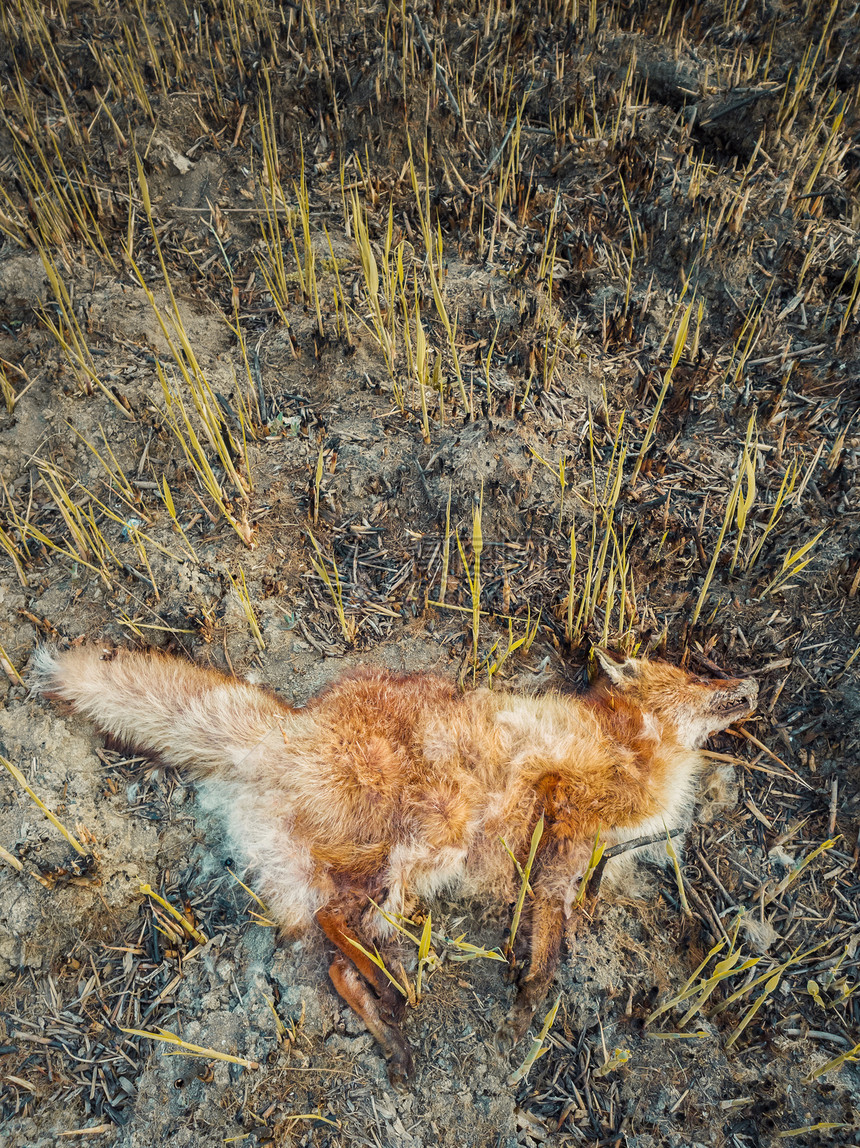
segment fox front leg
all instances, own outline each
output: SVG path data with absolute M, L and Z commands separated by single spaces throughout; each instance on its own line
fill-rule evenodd
M 526 1033 L 538 1007 L 547 995 L 558 968 L 567 921 L 565 905 L 569 898 L 571 875 L 581 875 L 586 871 L 591 848 L 577 839 L 552 840 L 543 858 L 535 883 L 530 918 L 530 958 L 527 972 L 521 977 L 517 994 L 501 1034 L 504 1041 L 515 1043 Z M 579 910 L 575 908 L 572 923 L 576 921 Z
M 521 1039 L 529 1027 L 539 1004 L 545 999 L 558 968 L 565 925 L 565 915 L 563 901 L 557 896 L 538 889 L 531 908 L 531 949 L 528 970 L 521 979 L 517 994 L 501 1034 L 513 1043 Z

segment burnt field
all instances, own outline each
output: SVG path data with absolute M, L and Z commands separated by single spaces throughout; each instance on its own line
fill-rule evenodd
M 860 17 L 850 3 L 387 4 L 7 0 L 0 11 L 0 657 L 0 1143 L 33 1148 L 64 1142 L 158 1145 L 695 1145 L 860 1144 L 858 957 L 860 526 Z M 238 861 L 179 773 L 107 748 L 88 726 L 27 695 L 28 664 L 38 642 L 86 640 L 168 650 L 272 686 L 297 705 L 346 669 L 363 662 L 440 673 L 466 688 L 586 689 L 591 645 L 664 657 L 697 673 L 756 678 L 759 712 L 708 743 L 713 771 L 679 868 L 650 869 L 629 896 L 602 900 L 562 966 L 559 1007 L 537 1059 L 521 1073 L 530 1040 L 501 1055 L 494 1039 L 513 992 L 495 952 L 504 944 L 511 906 L 442 900 L 432 906 L 431 960 L 406 937 L 399 951 L 415 1077 L 403 1095 L 390 1088 L 377 1046 L 328 985 L 323 944 L 279 940 Z

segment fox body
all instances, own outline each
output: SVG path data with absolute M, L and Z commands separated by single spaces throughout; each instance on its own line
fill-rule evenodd
M 390 986 L 357 945 L 384 939 L 390 926 L 370 901 L 392 914 L 410 914 L 417 900 L 449 887 L 511 899 L 520 881 L 499 838 L 523 861 L 537 820 L 543 815 L 544 829 L 531 876 L 530 959 L 509 1024 L 520 1035 L 555 975 L 565 926 L 598 833 L 607 845 L 689 825 L 706 736 L 754 710 L 758 688 L 752 680 L 702 680 L 664 662 L 597 655 L 605 673 L 585 697 L 527 696 L 481 689 L 462 694 L 450 682 L 432 675 L 399 676 L 369 668 L 346 675 L 297 710 L 269 691 L 173 657 L 84 646 L 63 652 L 41 648 L 35 662 L 37 688 L 93 721 L 101 730 L 134 749 L 152 752 L 198 779 L 202 802 L 222 816 L 237 853 L 255 873 L 255 885 L 284 932 L 296 933 L 318 923 L 335 947 L 331 981 L 382 1044 L 393 1080 L 408 1073 L 410 1061 Z M 609 863 L 617 869 L 630 861 L 629 852 Z

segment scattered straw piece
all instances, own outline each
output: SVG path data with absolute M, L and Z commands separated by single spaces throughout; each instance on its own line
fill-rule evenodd
M 178 1051 L 168 1055 L 179 1055 L 186 1054 L 217 1059 L 239 1065 L 249 1069 L 258 1069 L 260 1066 L 258 1062 L 218 1051 L 204 1046 L 199 1046 L 185 1041 L 177 1035 L 164 1029 L 159 1028 L 156 1032 L 134 1029 L 123 1028 L 119 1030 L 126 1034 L 165 1042 L 177 1046 Z
M 35 1086 L 23 1078 L 9 1074 L 7 1074 L 4 1078 L 17 1086 L 31 1092 L 35 1092 Z
M 670 1031 L 659 1031 L 649 1032 L 647 1035 L 652 1038 L 670 1040 L 707 1039 L 710 1034 L 706 1031 L 702 1029 L 687 1033 Z
M 845 1063 L 856 1063 L 860 1058 L 860 1042 L 852 1048 L 840 1054 L 809 1074 L 808 1074 L 804 1082 L 809 1083 L 817 1079 L 828 1072 L 841 1068 Z
M 560 993 L 545 1018 L 540 1032 L 533 1038 L 532 1045 L 524 1061 L 507 1079 L 507 1085 L 513 1086 L 525 1079 L 536 1061 L 549 1049 L 544 1047 L 544 1041 L 555 1019 L 561 1000 Z
M 20 872 L 23 872 L 23 865 L 20 860 L 0 845 L 0 857 L 9 864 Z
M 606 1061 L 603 1065 L 594 1070 L 594 1077 L 602 1077 L 613 1071 L 629 1060 L 631 1055 L 629 1049 L 616 1048 L 613 1053 Z
M 667 829 L 666 830 L 666 853 L 673 865 L 680 902 L 683 913 L 687 918 L 692 917 L 692 913 L 687 899 L 679 859 Z
M 207 938 L 202 932 L 198 930 L 172 905 L 153 890 L 149 884 L 143 884 L 138 888 L 142 894 L 150 896 L 168 912 L 173 916 L 186 932 L 202 945 L 207 944 Z
M 243 882 L 238 877 L 228 865 L 227 870 L 234 879 L 257 904 L 263 909 L 264 913 L 268 913 L 269 911 L 262 899 L 247 885 Z
M 777 1139 L 784 1139 L 807 1134 L 811 1132 L 837 1129 L 850 1127 L 849 1123 L 817 1122 L 819 1123 L 787 1130 L 777 1133 Z
M 103 1124 L 82 1128 L 63 1131 L 59 1133 L 59 1137 L 73 1137 L 78 1136 L 83 1137 L 87 1137 L 99 1135 L 116 1130 L 116 1125 L 108 1122 Z
M 544 818 L 542 814 L 535 826 L 532 836 L 529 855 L 525 866 L 522 872 L 522 882 L 512 919 L 508 941 L 505 948 L 508 953 L 512 953 L 515 940 L 529 884 L 530 875 L 540 841 L 544 831 Z
M 28 784 L 19 768 L 0 754 L 0 761 L 18 783 L 27 793 L 44 814 L 80 855 L 85 856 L 89 853 L 66 828 L 53 813 L 38 797 Z
M 318 1113 L 302 1113 L 290 1115 L 286 1118 L 293 1121 L 304 1120 L 317 1120 L 333 1126 L 339 1129 L 342 1127 L 340 1122 L 323 1116 Z

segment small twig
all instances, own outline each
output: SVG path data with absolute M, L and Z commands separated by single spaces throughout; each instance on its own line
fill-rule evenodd
M 727 890 L 715 872 L 704 857 L 701 849 L 697 848 L 696 853 L 699 864 L 715 886 L 723 896 L 730 907 L 737 909 L 738 905 Z
M 251 370 L 257 389 L 257 398 L 261 422 L 264 425 L 268 422 L 266 398 L 263 386 L 259 352 L 256 348 L 252 348 L 250 364 Z
M 437 512 L 437 507 L 428 486 L 425 473 L 420 464 L 416 459 L 416 466 L 425 495 L 432 511 Z
M 835 832 L 838 797 L 838 789 L 839 785 L 838 778 L 833 777 L 831 785 L 831 795 L 829 813 L 829 822 L 828 837 L 833 837 Z
M 764 357 L 759 359 L 747 361 L 745 365 L 746 369 L 762 365 L 779 360 L 782 361 L 798 358 L 825 350 L 828 345 L 823 343 L 809 347 L 796 349 L 789 351 L 784 351 Z
M 814 788 L 805 781 L 805 780 L 754 736 L 741 726 L 733 727 L 734 731 L 743 737 L 754 745 L 766 755 L 789 772 L 793 778 L 797 781 L 805 788 L 811 791 Z
M 437 76 L 444 89 L 450 104 L 457 118 L 461 117 L 460 107 L 447 82 L 444 70 L 439 62 L 435 58 L 433 50 L 427 39 L 417 14 L 412 12 L 413 20 L 421 42 L 430 59 L 435 65 Z
M 732 676 L 721 668 L 712 660 L 704 654 L 697 650 L 691 648 L 690 652 L 691 656 L 698 662 L 709 669 L 720 678 L 727 679 Z
M 501 144 L 490 160 L 487 166 L 480 176 L 482 182 L 494 167 L 502 154 L 507 143 L 514 129 L 516 122 L 516 116 L 512 118 Z
M 721 936 L 729 943 L 730 939 L 710 899 L 703 888 L 700 893 L 692 885 L 688 885 L 686 891 L 698 907 L 697 917 L 709 929 L 716 940 Z
M 593 902 L 597 898 L 607 861 L 630 850 L 655 844 L 680 835 L 684 831 L 680 827 L 667 832 L 633 839 L 618 844 L 606 850 L 595 868 L 590 882 L 589 897 Z
M 490 160 L 487 166 L 481 175 L 479 182 L 483 182 L 500 158 L 516 124 L 518 117 L 516 113 L 512 118 L 501 144 Z M 534 81 L 530 84 L 523 101 L 523 109 L 534 87 Z
M 775 86 L 769 87 L 754 88 L 741 98 L 727 103 L 711 112 L 706 120 L 699 120 L 698 127 L 704 127 L 753 103 L 763 96 L 771 94 L 775 91 Z
M 242 105 L 236 129 L 231 146 L 235 149 L 237 147 L 242 131 L 248 108 L 247 102 Z

